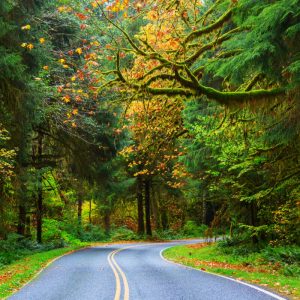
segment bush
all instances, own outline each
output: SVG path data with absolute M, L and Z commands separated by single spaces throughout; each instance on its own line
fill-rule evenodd
M 270 262 L 275 262 L 279 261 L 286 264 L 300 264 L 300 247 L 296 246 L 278 247 L 273 247 L 269 246 L 267 247 L 261 251 L 261 253 L 264 259 Z
M 137 240 L 138 238 L 138 236 L 131 230 L 125 227 L 119 227 L 121 228 L 114 229 L 111 234 L 111 237 L 112 241 L 125 240 Z
M 243 241 L 243 240 L 236 236 L 232 236 L 234 237 L 227 237 L 224 239 L 218 242 L 218 247 L 223 248 L 231 247 L 239 245 L 244 242 Z
M 182 233 L 177 231 L 177 233 L 175 230 L 171 229 L 166 229 L 168 230 L 158 230 L 154 232 L 153 233 L 153 239 L 160 239 L 167 240 L 178 239 L 182 238 Z
M 24 255 L 24 249 L 19 249 L 18 240 L 22 237 L 16 234 L 9 234 L 6 240 L 1 240 L 0 243 L 0 267 L 1 267 L 14 261 L 20 258 Z M 17 251 L 15 250 L 18 249 Z
M 43 242 L 47 243 L 51 243 L 62 239 L 62 234 L 61 225 L 59 221 L 52 219 L 44 219 L 43 222 Z
M 103 229 L 98 226 L 97 226 L 90 224 L 89 224 L 82 233 L 81 236 L 81 241 L 89 242 L 96 241 L 102 241 L 107 239 L 107 235 L 105 233 Z
M 1 240 L 0 243 L 0 268 L 3 266 L 11 263 L 18 259 L 19 259 L 31 253 L 36 251 L 40 251 L 42 248 L 42 246 L 33 241 L 29 239 L 27 239 L 20 235 L 16 234 L 9 234 L 6 240 Z
M 289 276 L 300 277 L 300 268 L 299 264 L 293 264 L 291 265 L 285 265 L 283 268 L 282 272 L 285 276 Z
M 79 239 L 75 236 L 73 234 L 69 233 L 62 229 L 64 225 L 60 222 L 56 220 L 52 219 L 44 219 L 43 224 L 43 240 L 47 249 L 47 250 L 73 245 L 80 245 L 81 243 L 80 239 Z
M 252 253 L 256 253 L 260 251 L 259 245 L 256 245 L 250 242 L 249 241 L 247 237 L 243 236 L 234 236 L 232 237 L 228 237 L 223 240 L 218 241 L 217 246 L 220 251 L 224 254 L 226 254 L 236 256 L 247 256 Z
M 182 234 L 186 237 L 203 237 L 205 232 L 208 228 L 208 226 L 204 224 L 198 225 L 197 225 L 195 221 L 187 221 L 182 230 Z

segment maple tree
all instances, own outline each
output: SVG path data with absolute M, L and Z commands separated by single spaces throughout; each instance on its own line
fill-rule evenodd
M 131 140 L 129 145 L 120 151 L 120 155 L 124 158 L 128 165 L 128 173 L 137 178 L 137 193 L 139 220 L 140 227 L 139 232 L 143 232 L 143 227 L 141 219 L 143 219 L 143 202 L 141 198 L 144 183 L 146 192 L 145 196 L 145 203 L 146 207 L 150 205 L 149 201 L 156 201 L 155 198 L 151 200 L 149 192 L 155 181 L 159 181 L 159 184 L 165 185 L 170 188 L 178 188 L 184 183 L 183 176 L 185 174 L 180 173 L 180 164 L 177 162 L 178 156 L 183 155 L 177 142 L 179 137 L 185 135 L 186 131 L 183 127 L 181 115 L 182 105 L 180 100 L 176 101 L 165 99 L 157 99 L 150 102 L 145 101 L 133 102 L 125 109 L 125 115 L 126 125 L 123 126 L 123 130 L 130 130 Z M 146 214 L 147 229 L 147 233 L 151 235 L 149 210 Z
M 247 19 L 248 1 L 219 1 L 213 2 L 191 1 L 170 1 L 138 2 L 130 3 L 126 1 L 95 1 L 91 3 L 84 2 L 85 14 L 80 14 L 79 18 L 86 23 L 95 16 L 100 19 L 100 28 L 104 26 L 110 30 L 106 34 L 110 39 L 103 40 L 99 66 L 103 75 L 101 89 L 112 85 L 134 91 L 135 97 L 142 94 L 196 97 L 203 95 L 223 103 L 243 102 L 249 100 L 280 97 L 293 88 L 296 77 L 297 68 L 294 54 L 292 48 L 285 44 L 286 49 L 292 56 L 289 60 L 289 64 L 281 70 L 274 70 L 278 76 L 276 80 L 269 74 L 257 71 L 254 75 L 251 68 L 251 62 L 255 57 L 249 55 L 250 49 L 245 48 L 254 36 L 261 35 L 262 42 L 278 48 L 281 41 L 272 40 L 267 33 L 267 28 L 258 27 L 251 18 Z M 283 16 L 286 11 L 293 11 L 297 1 L 291 1 L 287 7 L 284 0 L 270 6 L 268 13 L 279 8 Z M 276 28 L 280 29 L 279 37 L 283 40 L 285 32 L 292 28 L 297 18 L 294 14 L 289 24 L 283 25 L 284 20 L 276 20 Z M 226 66 L 232 66 L 236 65 L 230 77 L 239 76 L 235 83 L 219 72 Z M 132 35 L 127 31 L 130 21 L 135 22 L 136 18 L 144 20 L 142 25 L 138 25 L 137 33 Z M 256 47 L 255 52 L 257 57 L 267 56 L 271 48 Z M 103 69 L 105 60 L 114 61 L 114 68 Z M 218 69 L 219 80 L 211 73 L 214 68 L 223 63 L 224 67 Z M 231 41 L 239 41 L 242 37 L 245 43 L 235 43 L 236 47 Z M 128 60 L 132 61 L 134 67 L 128 68 Z M 263 18 L 267 11 L 256 17 Z M 70 7 L 63 10 L 73 13 Z M 243 76 L 239 75 L 240 69 L 244 70 Z M 286 79 L 286 73 L 291 74 Z

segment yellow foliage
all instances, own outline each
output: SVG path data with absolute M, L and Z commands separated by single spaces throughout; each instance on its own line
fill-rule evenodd
M 31 29 L 31 25 L 27 24 L 27 25 L 21 27 L 22 30 L 30 30 Z
M 74 51 L 80 55 L 82 54 L 82 49 L 80 48 L 78 48 Z

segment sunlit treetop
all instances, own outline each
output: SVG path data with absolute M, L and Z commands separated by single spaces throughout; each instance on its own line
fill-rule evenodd
M 198 97 L 202 95 L 226 104 L 257 99 L 275 98 L 286 93 L 293 85 L 297 70 L 292 42 L 296 38 L 295 34 L 288 34 L 297 22 L 297 1 L 281 0 L 271 4 L 267 1 L 252 3 L 243 0 L 231 1 L 111 1 L 86 1 L 75 8 L 67 8 L 63 10 L 76 16 L 87 24 L 99 25 L 95 32 L 101 42 L 102 51 L 98 57 L 99 66 L 105 75 L 101 80 L 100 88 L 119 85 L 125 89 L 153 95 L 176 95 Z M 289 59 L 289 66 L 281 65 L 285 72 L 276 68 L 275 61 L 269 61 L 265 73 L 262 67 L 267 62 L 263 58 L 271 55 L 281 57 L 280 49 L 286 47 L 286 54 Z M 269 22 L 278 38 L 273 39 L 269 29 L 263 26 L 264 21 Z M 295 12 L 290 14 L 290 23 L 285 23 L 288 11 Z M 105 64 L 106 59 L 114 64 Z M 256 65 L 256 70 L 250 67 Z

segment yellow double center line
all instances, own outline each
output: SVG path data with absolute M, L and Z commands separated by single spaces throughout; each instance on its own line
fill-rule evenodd
M 125 274 L 118 264 L 117 263 L 114 257 L 118 253 L 122 251 L 126 250 L 130 248 L 142 247 L 144 246 L 157 245 L 154 243 L 147 243 L 149 244 L 144 244 L 134 245 L 123 248 L 118 249 L 111 252 L 109 254 L 107 259 L 110 266 L 113 271 L 116 281 L 116 290 L 114 300 L 120 300 L 121 298 L 121 290 L 122 290 L 121 285 L 120 274 L 122 279 L 124 287 L 124 296 L 123 300 L 129 300 L 129 287 L 127 279 Z
M 121 298 L 121 285 L 120 274 L 123 281 L 124 289 L 124 300 L 129 300 L 129 288 L 127 279 L 124 273 L 120 267 L 117 263 L 114 257 L 115 257 L 115 255 L 123 250 L 128 249 L 126 248 L 123 248 L 112 251 L 108 256 L 108 262 L 113 271 L 116 281 L 116 290 L 114 300 L 120 300 Z

